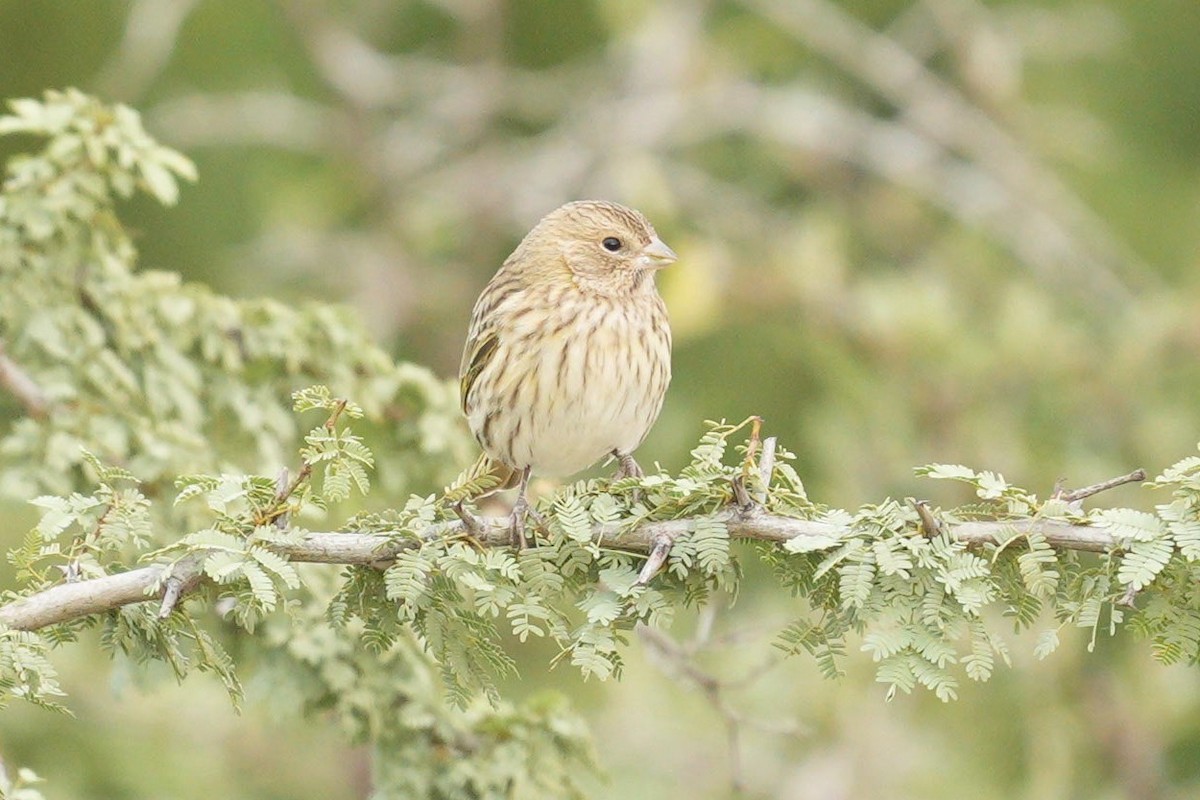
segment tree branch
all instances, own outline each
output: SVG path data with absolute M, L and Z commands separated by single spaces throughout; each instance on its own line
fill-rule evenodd
M 9 357 L 2 342 L 0 342 L 0 385 L 16 399 L 30 416 L 38 418 L 44 417 L 47 412 L 49 402 L 41 388 L 23 368 Z
M 1147 476 L 1145 471 L 1139 468 L 1125 475 L 1120 476 L 1072 491 L 1055 491 L 1055 497 L 1070 503 L 1076 502 L 1106 490 L 1131 483 L 1144 481 Z
M 185 560 L 174 566 L 154 565 L 95 579 L 62 584 L 0 606 L 0 623 L 13 629 L 34 630 L 139 602 L 162 599 L 162 611 L 168 615 L 181 595 L 199 583 L 198 566 Z M 385 567 L 400 551 L 415 545 L 414 541 L 392 537 L 385 534 L 312 532 L 296 545 L 278 545 L 273 549 L 293 562 Z M 1000 544 L 1015 535 L 1039 530 L 1050 544 L 1061 549 L 1102 552 L 1113 546 L 1114 540 L 1104 529 L 1049 520 L 1033 520 L 964 522 L 951 527 L 952 536 L 970 545 Z M 731 537 L 780 544 L 797 537 L 829 536 L 837 530 L 831 524 L 752 511 L 727 510 L 716 516 L 726 522 Z M 671 541 L 688 531 L 691 519 L 645 523 L 632 530 L 622 530 L 619 525 L 597 526 L 596 539 L 601 546 L 635 552 L 651 553 L 658 542 Z M 508 516 L 482 518 L 473 538 L 485 546 L 502 547 L 512 544 Z M 424 534 L 426 541 L 466 535 L 462 522 L 432 525 Z

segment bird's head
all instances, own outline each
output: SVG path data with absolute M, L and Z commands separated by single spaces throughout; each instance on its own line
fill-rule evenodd
M 513 255 L 512 259 L 538 264 L 534 269 L 571 277 L 579 287 L 602 294 L 621 295 L 652 287 L 652 276 L 657 270 L 674 262 L 677 256 L 658 236 L 649 221 L 638 211 L 615 203 L 589 200 L 568 203 L 549 213 L 532 229 Z

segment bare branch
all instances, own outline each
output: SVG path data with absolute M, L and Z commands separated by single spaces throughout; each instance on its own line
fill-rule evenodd
M 729 699 L 729 691 L 748 685 L 777 662 L 773 661 L 734 680 L 721 678 L 701 668 L 694 660 L 697 654 L 712 645 L 711 633 L 715 617 L 716 606 L 710 604 L 703 609 L 697 624 L 697 631 L 690 641 L 678 642 L 662 631 L 644 624 L 638 624 L 635 629 L 655 665 L 667 675 L 698 690 L 721 717 L 726 727 L 731 785 L 736 794 L 745 790 L 742 754 L 742 731 L 746 728 L 753 728 L 771 733 L 796 736 L 802 733 L 800 726 L 793 720 L 770 721 L 753 718 L 740 712 Z
M 181 596 L 199 583 L 199 577 L 180 573 L 179 588 L 173 591 L 171 579 L 163 580 L 168 565 L 154 565 L 100 578 L 61 584 L 0 607 L 0 624 L 28 631 L 156 598 L 155 587 L 163 586 L 162 612 L 168 613 Z M 416 540 L 384 534 L 313 532 L 296 545 L 275 545 L 274 550 L 294 562 L 374 566 L 386 565 L 398 552 L 416 545 Z M 1102 553 L 1115 543 L 1104 529 L 1049 520 L 1026 519 L 1013 521 L 972 521 L 954 525 L 950 531 L 957 540 L 973 545 L 998 544 L 1024 533 L 1039 531 L 1053 547 Z M 730 537 L 780 544 L 797 537 L 828 537 L 837 530 L 829 523 L 762 513 L 745 514 L 733 508 L 715 515 L 727 524 Z M 598 525 L 594 536 L 601 546 L 635 552 L 653 553 L 656 544 L 686 534 L 692 519 L 645 523 L 633 530 L 623 530 L 619 524 Z M 510 520 L 507 516 L 478 518 L 478 530 L 468 532 L 461 521 L 433 525 L 423 534 L 424 540 L 470 536 L 481 545 L 492 547 L 511 547 Z
M 44 417 L 48 410 L 49 402 L 41 388 L 27 372 L 9 357 L 2 342 L 0 342 L 0 385 L 19 401 L 29 416 L 40 418 Z
M 1106 490 L 1130 483 L 1144 481 L 1147 476 L 1144 470 L 1139 468 L 1130 473 L 1078 489 L 1066 492 L 1056 489 L 1054 496 L 1066 502 L 1076 502 Z
M 101 94 L 129 99 L 140 97 L 156 77 L 162 72 L 173 53 L 184 23 L 197 4 L 197 0 L 135 0 L 129 11 L 122 40 L 112 59 L 101 71 L 94 81 Z
M 777 437 L 772 436 L 766 438 L 763 442 L 762 452 L 759 461 L 759 478 L 762 487 L 757 494 L 756 500 L 761 503 L 766 501 L 767 487 L 770 486 L 775 464 L 777 443 Z

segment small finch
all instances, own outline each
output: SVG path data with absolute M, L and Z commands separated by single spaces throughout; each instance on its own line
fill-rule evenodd
M 676 261 L 675 253 L 660 240 L 648 220 L 634 209 L 603 201 L 571 202 L 547 214 L 525 237 L 481 293 L 474 307 L 460 370 L 461 403 L 471 431 L 488 457 L 510 468 L 520 483 L 511 519 L 514 542 L 524 547 L 524 518 L 529 509 L 526 493 L 531 472 L 560 477 L 579 472 L 610 454 L 619 460 L 618 478 L 643 474 L 632 455 L 658 417 L 671 373 L 671 338 L 666 308 L 654 285 L 654 272 Z

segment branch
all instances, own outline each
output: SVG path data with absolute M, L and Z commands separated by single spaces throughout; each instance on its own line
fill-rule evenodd
M 9 392 L 24 408 L 28 415 L 38 418 L 44 417 L 47 411 L 49 402 L 43 390 L 26 371 L 9 357 L 2 342 L 0 342 L 0 386 Z
M 162 611 L 169 613 L 181 595 L 198 584 L 199 572 L 187 559 L 174 566 L 154 565 L 95 579 L 62 584 L 0 606 L 0 624 L 16 629 L 34 630 L 139 602 L 163 599 Z M 276 552 L 294 562 L 384 567 L 400 552 L 415 545 L 412 539 L 399 539 L 385 534 L 312 532 L 298 544 L 274 546 Z M 1051 545 L 1062 549 L 1101 552 L 1113 547 L 1114 540 L 1104 529 L 1049 520 L 1032 519 L 1012 521 L 976 521 L 959 523 L 950 530 L 955 539 L 971 545 L 998 544 L 1024 533 L 1039 531 Z M 730 537 L 780 544 L 797 537 L 826 537 L 837 532 L 832 524 L 764 513 L 728 510 L 715 515 L 727 524 Z M 595 538 L 601 547 L 651 554 L 662 541 L 672 541 L 689 530 L 691 519 L 644 523 L 631 531 L 614 524 L 596 527 Z M 509 517 L 480 517 L 478 530 L 470 533 L 477 542 L 490 547 L 511 546 Z M 462 521 L 432 525 L 422 537 L 426 540 L 466 536 L 467 532 Z
M 1147 476 L 1144 470 L 1140 468 L 1127 474 L 1078 489 L 1064 492 L 1056 491 L 1055 496 L 1059 499 L 1069 502 L 1076 502 L 1106 490 L 1131 483 L 1144 481 Z
M 729 691 L 749 684 L 779 662 L 773 659 L 734 680 L 720 678 L 700 667 L 695 660 L 698 653 L 713 644 L 712 631 L 716 607 L 710 603 L 701 612 L 694 637 L 688 642 L 677 642 L 662 631 L 640 623 L 635 628 L 639 638 L 648 648 L 652 663 L 670 677 L 700 691 L 708 702 L 721 717 L 726 727 L 731 785 L 736 796 L 745 791 L 742 749 L 743 728 L 754 728 L 771 733 L 797 736 L 801 731 L 799 725 L 790 719 L 773 722 L 749 717 L 735 708 L 728 698 Z

